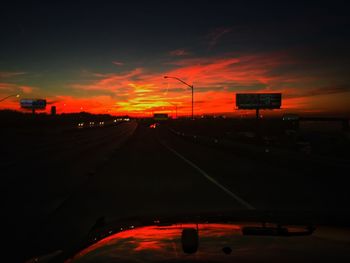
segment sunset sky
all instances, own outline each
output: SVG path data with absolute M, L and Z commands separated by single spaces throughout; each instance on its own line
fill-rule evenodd
M 0 17 L 1 40 L 0 45 L 0 99 L 12 94 L 20 93 L 22 98 L 47 98 L 49 105 L 56 105 L 58 113 L 86 111 L 94 113 L 127 114 L 134 116 L 147 116 L 155 112 L 167 112 L 174 115 L 174 105 L 178 106 L 179 115 L 190 115 L 191 93 L 189 88 L 173 79 L 164 79 L 165 75 L 178 77 L 195 87 L 195 114 L 241 114 L 235 108 L 235 92 L 282 92 L 282 110 L 277 113 L 290 112 L 304 114 L 320 114 L 350 116 L 350 34 L 349 5 L 344 2 L 331 1 L 323 4 L 316 1 L 305 3 L 293 1 L 289 4 L 279 2 L 253 1 L 186 1 L 165 1 L 161 4 L 155 1 L 134 2 L 86 1 L 74 2 L 56 1 L 28 1 L 24 3 L 9 1 L 1 6 Z M 12 97 L 0 103 L 0 109 L 9 108 L 19 110 L 18 98 Z

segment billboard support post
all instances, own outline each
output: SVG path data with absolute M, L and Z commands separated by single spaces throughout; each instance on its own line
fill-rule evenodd
M 260 115 L 260 109 L 281 109 L 282 93 L 248 93 L 240 94 L 236 93 L 236 106 L 238 109 L 249 110 L 255 110 L 256 117 L 255 126 L 258 138 L 261 138 L 263 131 L 261 126 Z

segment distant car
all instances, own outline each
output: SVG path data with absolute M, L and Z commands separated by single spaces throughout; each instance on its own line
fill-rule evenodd
M 294 121 L 299 120 L 299 115 L 295 114 L 284 114 L 282 118 L 282 120 L 287 121 Z
M 149 126 L 149 127 L 153 129 L 154 129 L 160 125 L 158 123 L 154 123 Z
M 104 126 L 104 121 L 100 121 L 99 124 L 99 126 Z
M 89 126 L 92 127 L 95 125 L 95 122 L 91 122 L 93 121 L 89 122 Z
M 84 122 L 80 122 L 82 123 L 78 123 L 78 128 L 83 128 L 84 126 Z

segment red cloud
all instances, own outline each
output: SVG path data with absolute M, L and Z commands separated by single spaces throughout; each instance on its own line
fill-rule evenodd
M 32 92 L 38 88 L 27 86 L 20 86 L 19 89 L 23 92 L 21 93 L 28 94 L 34 93 Z
M 242 85 L 242 89 L 248 85 L 252 86 L 257 85 L 266 84 L 274 79 L 268 75 L 268 69 L 280 63 L 277 58 L 269 58 L 256 56 L 254 60 L 252 56 L 242 56 L 240 57 L 189 59 L 180 60 L 172 64 L 173 69 L 166 72 L 160 73 L 149 72 L 145 69 L 141 68 L 126 72 L 117 74 L 97 74 L 100 79 L 89 84 L 75 84 L 71 86 L 77 90 L 100 92 L 107 94 L 115 99 L 115 108 L 124 113 L 128 112 L 139 114 L 162 110 L 167 111 L 171 111 L 174 107 L 170 103 L 175 103 L 178 107 L 179 114 L 188 114 L 190 111 L 190 93 L 187 87 L 175 81 L 169 79 L 165 80 L 163 75 L 177 76 L 196 86 L 195 87 L 196 113 L 224 112 L 228 111 L 232 112 L 234 107 L 233 103 L 234 91 L 229 87 Z M 206 103 L 200 103 L 200 101 L 206 101 Z
M 234 113 L 235 103 L 235 92 L 283 92 L 283 107 L 287 110 L 307 109 L 311 107 L 310 97 L 324 93 L 337 93 L 343 89 L 336 89 L 328 90 L 317 86 L 318 80 L 312 77 L 286 71 L 277 75 L 276 71 L 285 66 L 297 64 L 296 60 L 283 53 L 271 53 L 269 54 L 245 55 L 235 56 L 231 54 L 226 57 L 215 58 L 194 58 L 178 60 L 167 64 L 173 68 L 170 70 L 156 73 L 143 68 L 137 68 L 133 70 L 117 74 L 99 74 L 100 79 L 89 84 L 75 84 L 71 87 L 77 90 L 100 92 L 102 94 L 108 94 L 115 102 L 114 107 L 118 112 L 138 114 L 150 114 L 155 111 L 173 112 L 174 107 L 171 103 L 178 105 L 178 114 L 187 116 L 190 112 L 191 94 L 189 88 L 173 79 L 164 79 L 165 75 L 179 77 L 195 87 L 195 113 L 202 114 L 225 112 Z M 305 86 L 312 88 L 310 92 Z
M 0 99 L 4 98 L 10 95 L 14 95 L 18 94 L 22 97 L 24 96 L 22 95 L 32 94 L 33 92 L 38 90 L 38 88 L 25 85 L 20 85 L 12 83 L 0 83 Z M 11 97 L 5 100 L 0 103 L 0 109 L 20 109 L 19 105 L 18 100 L 15 96 L 11 96 Z
M 282 52 L 260 54 L 229 54 L 224 57 L 190 58 L 177 59 L 165 65 L 168 70 L 151 70 L 144 67 L 118 73 L 93 73 L 94 80 L 87 83 L 75 83 L 69 86 L 74 92 L 75 96 L 52 96 L 48 98 L 57 102 L 58 112 L 85 111 L 100 113 L 128 114 L 140 116 L 149 115 L 156 111 L 162 111 L 174 114 L 174 104 L 178 105 L 178 115 L 189 115 L 191 111 L 191 93 L 188 87 L 173 79 L 164 79 L 165 75 L 179 77 L 194 87 L 195 109 L 196 114 L 224 113 L 241 114 L 235 110 L 235 92 L 282 92 L 283 96 L 282 106 L 284 111 L 301 111 L 306 112 L 329 111 L 335 108 L 339 110 L 347 107 L 347 103 L 340 98 L 349 98 L 350 94 L 348 86 L 340 85 L 324 85 L 322 73 L 310 75 L 297 71 L 289 70 L 290 67 L 298 68 L 302 63 Z M 0 92 L 5 95 L 21 87 L 15 84 L 1 83 Z M 31 91 L 31 87 L 21 86 L 23 90 Z

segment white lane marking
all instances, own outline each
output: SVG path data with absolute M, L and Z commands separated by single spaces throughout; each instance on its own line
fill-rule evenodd
M 250 204 L 228 189 L 213 178 L 210 176 L 203 170 L 195 164 L 186 158 L 175 150 L 170 147 L 162 141 L 161 140 L 161 144 L 189 165 L 196 170 L 207 179 L 221 189 L 227 194 L 233 198 L 239 203 L 243 206 L 250 210 L 255 210 L 255 207 L 254 207 Z

